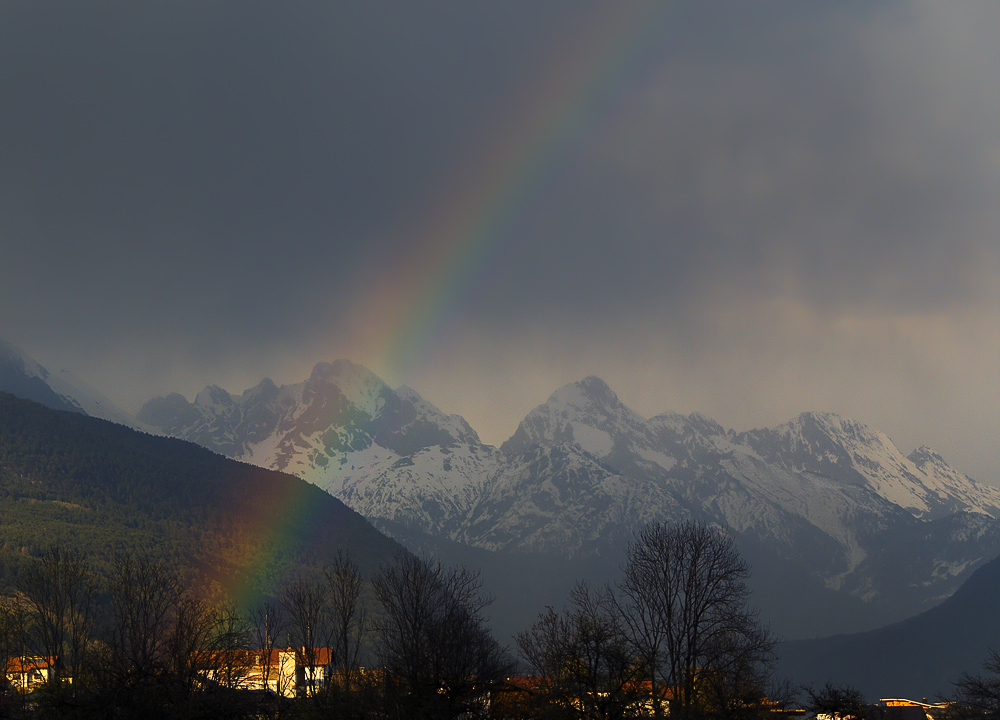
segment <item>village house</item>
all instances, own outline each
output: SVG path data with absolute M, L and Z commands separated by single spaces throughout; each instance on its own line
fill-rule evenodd
M 27 692 L 43 685 L 49 681 L 58 661 L 57 657 L 33 656 L 22 656 L 9 659 L 4 667 L 4 674 L 9 685 L 18 691 Z
M 236 688 L 250 690 L 264 690 L 286 697 L 292 697 L 311 694 L 322 687 L 330 678 L 333 653 L 330 648 L 315 648 L 310 655 L 301 648 L 275 649 L 267 653 L 257 650 L 240 651 L 226 662 L 218 662 L 218 658 L 209 659 L 205 664 L 208 668 L 203 675 L 207 680 L 226 684 Z
M 205 670 L 201 676 L 207 681 L 245 690 L 265 690 L 288 698 L 311 694 L 323 687 L 330 680 L 333 653 L 331 648 L 315 648 L 310 656 L 301 648 L 274 649 L 267 653 L 256 650 L 240 650 L 232 653 L 201 657 L 198 662 Z M 24 693 L 36 689 L 50 680 L 59 658 L 38 656 L 22 656 L 9 659 L 3 669 L 9 687 Z

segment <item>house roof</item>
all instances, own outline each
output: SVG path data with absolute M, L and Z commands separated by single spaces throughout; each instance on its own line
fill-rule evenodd
M 9 658 L 3 669 L 7 674 L 46 670 L 55 665 L 58 659 L 57 656 L 24 656 Z

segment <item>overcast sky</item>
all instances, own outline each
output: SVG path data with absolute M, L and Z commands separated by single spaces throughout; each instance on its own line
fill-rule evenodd
M 975 478 L 1000 483 L 1000 4 L 994 2 L 608 2 L 509 0 L 502 2 L 38 2 L 0 0 L 0 335 L 47 365 L 68 368 L 132 412 L 152 396 L 176 390 L 190 398 L 208 382 L 238 393 L 267 376 L 280 383 L 300 382 L 317 361 L 346 357 L 372 368 L 392 385 L 407 383 L 444 410 L 464 415 L 488 443 L 506 440 L 522 417 L 560 385 L 595 373 L 641 414 L 701 411 L 735 430 L 780 423 L 805 410 L 830 410 L 885 430 L 905 452 L 926 442 Z

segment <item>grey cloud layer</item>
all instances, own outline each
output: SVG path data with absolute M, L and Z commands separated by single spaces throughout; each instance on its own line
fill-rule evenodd
M 463 291 L 434 352 L 418 361 L 405 380 L 451 411 L 462 412 L 491 440 L 502 440 L 526 410 L 556 385 L 593 372 L 602 376 L 643 412 L 702 409 L 737 424 L 807 409 L 832 409 L 962 454 L 954 463 L 990 481 L 1000 461 L 979 427 L 997 427 L 1000 344 L 1000 137 L 1000 53 L 994 40 L 1000 14 L 994 2 L 940 3 L 891 1 L 880 3 L 776 3 L 750 8 L 692 2 L 675 4 L 559 156 L 544 168 L 544 181 Z M 484 139 L 502 143 L 505 121 L 564 48 L 559 41 L 598 7 L 576 3 L 342 3 L 120 3 L 47 5 L 0 3 L 0 67 L 15 71 L 0 73 L 0 227 L 5 259 L 0 269 L 0 334 L 51 361 L 68 365 L 132 407 L 154 393 L 218 382 L 237 392 L 266 374 L 292 381 L 329 353 L 353 355 L 344 311 L 365 296 L 360 279 L 392 272 L 416 239 L 406 230 L 439 195 L 438 181 L 474 157 Z

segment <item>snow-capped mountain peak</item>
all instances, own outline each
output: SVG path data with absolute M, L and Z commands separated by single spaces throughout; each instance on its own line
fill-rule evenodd
M 989 515 L 1000 519 L 1000 487 L 978 483 L 966 475 L 957 471 L 948 464 L 943 457 L 928 446 L 922 446 L 911 452 L 907 458 L 921 474 L 923 484 L 927 487 L 930 496 L 936 499 L 947 509 L 960 509 Z
M 257 385 L 244 391 L 240 399 L 241 404 L 246 405 L 250 403 L 273 400 L 279 392 L 278 388 L 270 378 L 265 378 Z
M 334 388 L 344 400 L 372 416 L 378 414 L 384 406 L 386 393 L 391 393 L 391 389 L 379 378 L 365 367 L 353 363 L 347 360 L 342 359 L 331 362 L 320 362 L 315 365 L 304 387 L 306 393 L 328 394 L 330 388 Z
M 703 414 L 697 411 L 684 418 L 685 424 L 706 437 L 712 437 L 723 436 L 728 433 L 719 423 Z
M 590 376 L 581 381 L 565 385 L 554 392 L 544 404 L 537 407 L 522 421 L 514 435 L 500 448 L 506 453 L 522 452 L 534 445 L 551 446 L 563 443 L 573 443 L 596 458 L 605 458 L 631 444 L 631 436 L 646 433 L 646 419 L 621 402 L 616 394 L 599 378 Z
M 234 403 L 232 396 L 226 390 L 214 385 L 208 385 L 196 395 L 195 404 L 207 408 L 231 408 Z
M 747 445 L 767 461 L 795 472 L 803 472 L 832 479 L 843 484 L 868 488 L 879 496 L 919 517 L 940 518 L 960 510 L 979 512 L 1000 516 L 1000 489 L 977 484 L 948 467 L 940 456 L 927 457 L 923 466 L 918 466 L 912 457 L 906 457 L 886 434 L 875 430 L 862 423 L 827 412 L 806 412 L 789 422 L 772 429 L 750 431 L 736 436 L 736 440 Z M 918 453 L 915 457 L 919 460 L 926 456 Z
M 416 403 L 417 402 L 423 401 L 422 396 L 412 388 L 404 384 L 394 389 L 395 394 L 401 399 Z
M 565 417 L 574 416 L 578 419 L 592 419 L 603 418 L 609 420 L 624 420 L 632 422 L 644 422 L 643 418 L 622 403 L 618 397 L 604 381 L 595 376 L 589 376 L 580 381 L 565 385 L 553 393 L 543 407 L 549 408 L 550 412 L 557 413 Z
M 922 445 L 911 452 L 907 457 L 919 468 L 923 469 L 929 465 L 946 465 L 944 458 L 932 448 L 926 445 Z

